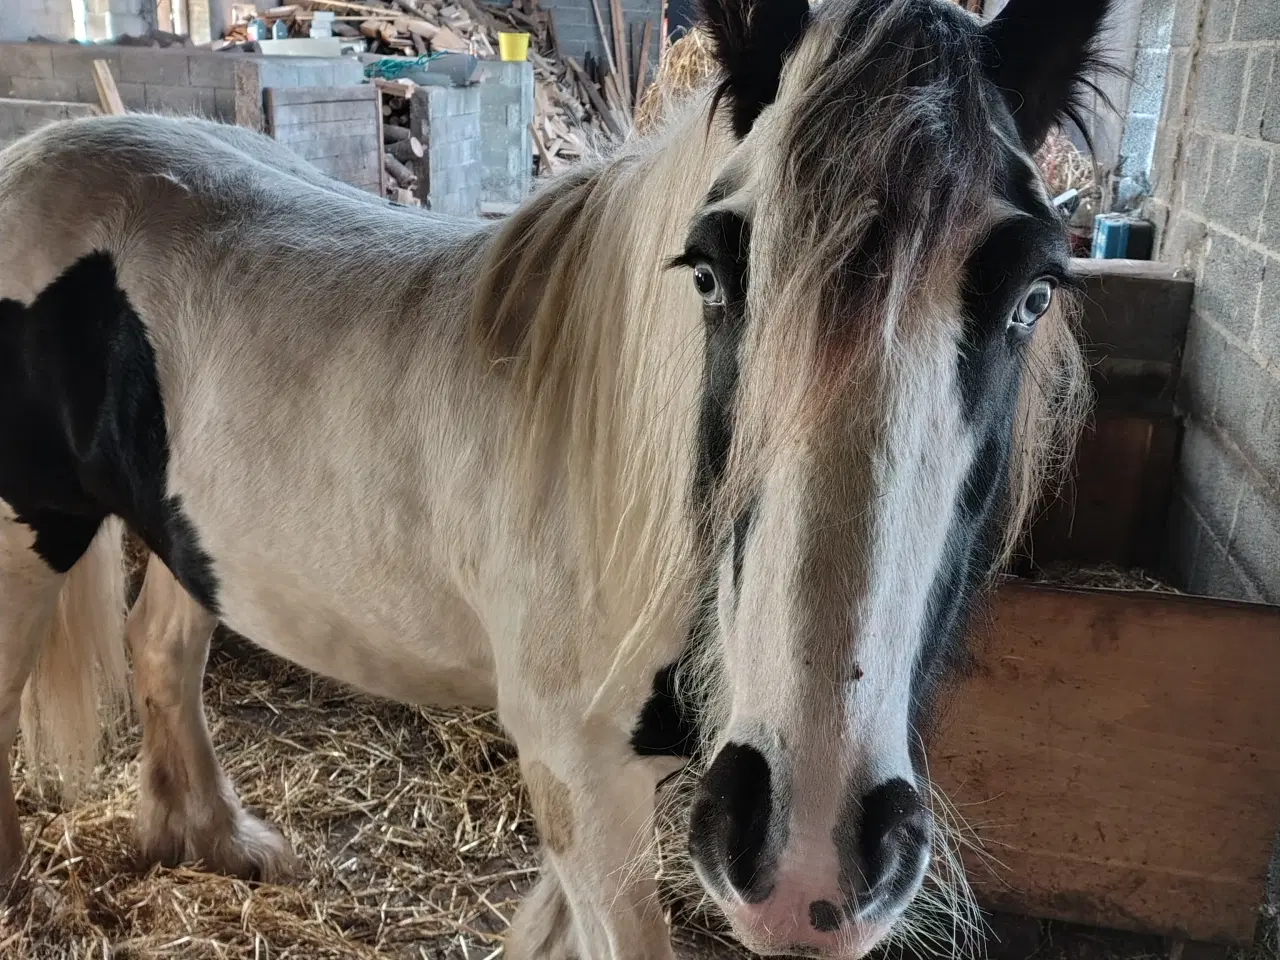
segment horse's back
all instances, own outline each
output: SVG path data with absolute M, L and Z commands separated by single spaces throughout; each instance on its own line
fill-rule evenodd
M 0 430 L 0 459 L 15 466 L 14 490 L 42 443 L 58 452 L 42 489 L 67 488 L 61 502 L 32 505 L 90 519 L 117 514 L 145 536 L 192 595 L 262 642 L 306 626 L 312 637 L 399 634 L 419 618 L 403 607 L 408 588 L 378 588 L 391 568 L 420 584 L 441 580 L 439 556 L 427 556 L 440 522 L 437 495 L 447 489 L 475 490 L 484 443 L 457 453 L 452 446 L 462 410 L 474 435 L 490 439 L 496 433 L 463 347 L 473 281 L 490 227 L 397 208 L 327 179 L 265 137 L 204 122 L 128 116 L 75 121 L 47 128 L 0 153 L 0 335 L 37 353 L 14 351 L 0 361 L 0 374 L 26 392 L 6 399 L 15 413 Z M 361 601 L 353 606 L 349 595 L 356 580 Z
M 481 229 L 478 224 L 399 208 L 322 173 L 270 138 L 242 128 L 191 118 L 133 115 L 77 119 L 49 125 L 0 151 L 0 265 L 0 294 L 29 299 L 81 255 L 100 249 L 112 253 L 122 270 L 129 271 L 131 258 L 163 263 L 170 251 L 190 256 L 200 245 L 222 241 L 253 249 L 256 256 L 303 250 L 315 265 L 333 270 L 361 259 L 407 267 L 418 257 L 449 248 Z

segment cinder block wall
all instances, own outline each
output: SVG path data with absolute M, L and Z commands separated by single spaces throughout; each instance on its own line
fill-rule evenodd
M 559 42 L 563 53 L 575 57 L 581 63 L 587 51 L 603 61 L 604 53 L 592 6 L 592 0 L 543 0 L 540 6 L 552 12 Z M 630 23 L 643 23 L 646 19 L 653 22 L 650 55 L 650 62 L 655 64 L 660 43 L 662 7 L 661 0 L 621 0 L 623 15 L 630 31 Z M 607 30 L 611 30 L 609 0 L 597 0 Z M 610 44 L 612 47 L 612 35 L 610 31 Z
M 1280 154 L 1280 57 L 1280 4 L 1273 0 L 1176 0 L 1161 117 L 1155 150 L 1154 195 L 1147 208 L 1161 232 L 1160 257 L 1191 267 L 1198 281 L 1178 403 L 1187 420 L 1167 551 L 1170 572 L 1183 587 L 1210 595 L 1280 602 Z
M 534 119 L 534 82 L 532 66 L 529 62 L 511 63 L 484 61 L 478 72 L 480 100 L 480 158 L 482 170 L 481 201 L 519 203 L 528 195 L 532 179 L 532 143 L 529 125 Z
M 473 217 L 478 213 L 482 188 L 481 139 L 481 86 L 473 85 L 468 87 L 427 86 L 416 91 L 411 101 L 411 124 L 413 132 L 427 147 L 427 154 L 418 170 L 425 170 L 425 176 L 419 176 L 418 197 L 428 209 L 445 214 Z
M 91 65 L 96 58 L 108 61 L 125 106 L 133 110 L 196 115 L 262 129 L 262 90 L 268 87 L 338 86 L 362 83 L 362 69 L 357 60 L 260 56 L 171 48 L 165 49 L 58 44 L 0 43 L 0 97 L 42 101 L 62 101 L 95 104 L 99 102 Z

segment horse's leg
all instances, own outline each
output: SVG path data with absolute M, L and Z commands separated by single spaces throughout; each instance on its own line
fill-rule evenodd
M 648 858 L 652 836 L 657 774 L 653 765 L 633 755 L 627 732 L 610 722 L 576 719 L 572 722 L 539 727 L 507 723 L 516 733 L 522 768 L 544 849 L 543 877 L 521 906 L 508 937 L 506 951 L 513 960 L 669 960 L 673 955 Z M 551 706 L 545 703 L 534 713 L 546 718 Z
M 20 866 L 24 851 L 19 819 L 11 780 L 10 759 L 19 726 L 23 688 L 36 663 L 43 643 L 48 639 L 60 589 L 66 577 L 48 566 L 33 549 L 34 535 L 29 527 L 18 522 L 9 510 L 0 503 L 0 878 L 6 879 Z
M 159 558 L 151 556 L 141 592 L 128 620 L 128 638 L 133 655 L 135 696 L 142 719 L 141 781 L 137 822 L 138 837 L 143 857 L 168 864 L 200 860 L 213 871 L 267 880 L 281 879 L 293 871 L 294 857 L 286 840 L 273 828 L 245 811 L 215 757 L 203 710 L 202 681 L 215 618 L 191 598 Z

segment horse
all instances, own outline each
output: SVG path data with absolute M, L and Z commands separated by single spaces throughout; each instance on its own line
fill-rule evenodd
M 716 82 L 671 111 L 656 130 L 550 178 L 505 221 L 456 220 L 396 206 L 326 180 L 265 136 L 200 120 L 138 115 L 71 120 L 28 135 L 0 153 L 0 741 L 57 761 L 69 791 L 84 780 L 107 717 L 127 701 L 127 661 L 143 732 L 137 835 L 144 857 L 268 879 L 288 876 L 293 857 L 282 834 L 244 810 L 215 757 L 199 694 L 211 634 L 218 623 L 297 664 L 398 702 L 492 706 L 514 741 L 543 847 L 543 869 L 506 936 L 509 958 L 671 960 L 673 950 L 651 872 L 633 868 L 653 828 L 655 787 L 694 755 L 705 764 L 689 816 L 688 847 L 700 882 L 748 948 L 856 959 L 889 936 L 918 893 L 938 842 L 922 736 L 963 653 L 967 620 L 1073 439 L 1088 394 L 1073 321 L 1068 241 L 1032 157 L 1050 130 L 1077 111 L 1097 59 L 1107 0 L 1013 0 L 990 22 L 935 0 L 706 0 L 703 16 L 721 66 Z M 122 524 L 153 551 L 139 599 L 125 620 L 121 579 Z M 0 765 L 0 873 L 19 868 L 22 839 L 8 764 Z

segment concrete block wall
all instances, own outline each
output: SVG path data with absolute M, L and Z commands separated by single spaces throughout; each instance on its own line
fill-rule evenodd
M 362 83 L 364 73 L 356 59 L 270 57 L 174 48 L 165 49 L 68 44 L 15 43 L 0 45 L 0 97 L 44 101 L 66 101 L 94 104 L 99 102 L 91 65 L 95 58 L 108 61 L 123 102 L 128 109 L 196 115 L 262 129 L 261 92 L 265 87 L 338 86 Z
M 604 52 L 592 6 L 592 0 L 542 0 L 541 7 L 552 12 L 557 35 L 562 52 L 575 58 L 581 63 L 586 53 L 590 52 L 603 62 Z M 620 0 L 628 32 L 632 23 L 640 23 L 649 20 L 653 22 L 653 34 L 650 45 L 650 62 L 656 64 L 661 31 L 662 0 Z M 610 30 L 610 9 L 608 0 L 597 0 L 607 29 Z
M 94 115 L 98 111 L 90 104 L 13 99 L 0 99 L 0 148 L 13 141 L 47 124 L 61 120 Z
M 478 214 L 482 191 L 481 134 L 481 85 L 464 87 L 425 86 L 416 91 L 410 103 L 412 132 L 426 145 L 425 163 L 420 164 L 418 195 L 427 209 L 451 215 L 473 217 Z
M 1160 233 L 1159 256 L 1193 269 L 1197 286 L 1177 402 L 1187 424 L 1169 532 L 1168 568 L 1179 585 L 1198 593 L 1280 603 L 1280 65 L 1280 4 L 1272 0 L 1175 0 L 1162 109 L 1154 155 L 1154 196 L 1146 206 Z
M 1143 0 L 1136 25 L 1130 83 L 1127 90 L 1124 127 L 1115 167 L 1115 193 L 1117 204 L 1123 208 L 1134 200 L 1149 195 L 1158 126 L 1163 107 L 1163 98 L 1169 64 L 1176 0 Z
M 6 2 L 0 21 L 0 41 L 25 41 L 32 37 L 43 36 L 52 39 L 72 39 L 76 32 L 72 0 L 10 0 L 12 7 Z
M 480 98 L 480 156 L 482 171 L 481 202 L 519 203 L 528 195 L 532 181 L 532 142 L 529 126 L 534 118 L 534 82 L 532 64 L 483 61 L 477 75 Z

